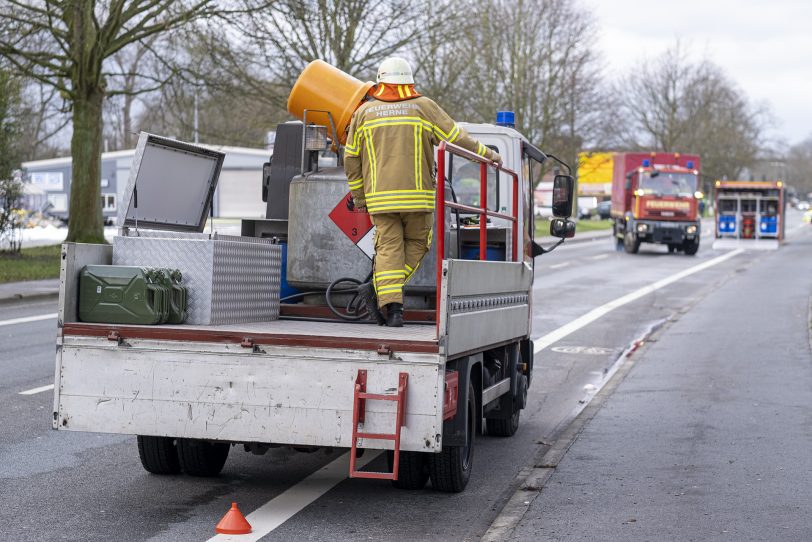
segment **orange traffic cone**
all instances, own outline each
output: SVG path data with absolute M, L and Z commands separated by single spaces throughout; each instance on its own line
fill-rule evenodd
M 224 534 L 247 534 L 252 532 L 252 527 L 237 507 L 237 503 L 233 502 L 230 509 L 217 524 L 215 529 L 217 533 Z

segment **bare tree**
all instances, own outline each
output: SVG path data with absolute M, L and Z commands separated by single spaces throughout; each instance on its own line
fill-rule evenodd
M 66 108 L 65 103 L 58 90 L 37 80 L 29 80 L 25 84 L 20 122 L 21 133 L 20 134 L 21 160 L 34 160 L 55 157 L 67 151 L 64 145 L 54 139 L 62 133 L 70 123 L 70 115 Z
M 615 90 L 621 98 L 620 118 L 614 123 L 618 145 L 628 148 L 654 150 L 668 152 L 694 152 L 702 155 L 705 186 L 714 178 L 735 178 L 759 157 L 764 126 L 769 120 L 768 113 L 763 109 L 753 107 L 742 92 L 729 80 L 721 68 L 706 60 L 692 63 L 679 43 L 657 59 L 641 63 L 641 67 L 623 78 Z
M 214 15 L 218 9 L 214 0 L 76 0 L 68 2 L 6 0 L 0 8 L 0 56 L 5 58 L 21 73 L 57 89 L 71 107 L 73 130 L 71 148 L 73 163 L 68 240 L 80 242 L 103 242 L 103 223 L 101 209 L 99 205 L 103 104 L 106 97 L 129 93 L 127 89 L 111 87 L 105 69 L 107 59 L 131 45 L 186 24 L 195 19 Z
M 787 181 L 794 185 L 803 199 L 807 199 L 812 192 L 812 134 L 803 141 L 790 147 L 786 155 L 785 159 L 787 170 Z
M 593 17 L 572 0 L 469 0 L 458 7 L 466 16 L 464 31 L 456 33 L 454 45 L 463 54 L 446 53 L 455 68 L 464 67 L 464 72 L 449 79 L 452 91 L 462 98 L 464 105 L 455 106 L 460 119 L 477 122 L 493 122 L 497 110 L 505 109 L 515 111 L 517 129 L 538 145 L 552 150 L 573 164 L 580 147 L 599 138 L 599 111 L 603 105 L 601 91 L 601 63 L 594 46 L 595 30 Z M 441 75 L 453 66 L 440 65 L 429 70 Z M 445 50 L 441 44 L 437 47 L 441 53 Z

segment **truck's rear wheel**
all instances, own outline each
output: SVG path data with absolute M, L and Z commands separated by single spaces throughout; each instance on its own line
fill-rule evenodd
M 699 244 L 699 240 L 686 240 L 683 244 L 683 249 L 686 255 L 694 255 L 698 252 Z
M 400 451 L 398 479 L 391 482 L 393 486 L 400 489 L 417 490 L 422 489 L 428 481 L 429 477 L 428 453 L 409 451 Z M 387 460 L 389 471 L 393 470 L 394 460 L 394 451 L 387 451 Z
M 217 476 L 221 471 L 229 454 L 230 443 L 214 442 L 192 439 L 179 439 L 177 448 L 179 461 L 183 471 L 192 476 L 207 477 Z
M 518 429 L 521 410 L 515 410 L 512 414 L 510 418 L 498 419 L 486 419 L 487 434 L 499 437 L 510 437 L 514 435 Z
M 635 236 L 633 232 L 627 231 L 624 236 L 624 247 L 626 252 L 630 254 L 636 254 L 638 251 L 641 243 L 639 239 Z
M 178 453 L 173 438 L 167 437 L 145 436 L 138 435 L 137 439 L 139 458 L 144 469 L 153 474 L 164 475 L 177 474 L 181 472 L 181 467 L 179 462 Z
M 473 385 L 469 383 L 467 407 L 466 442 L 465 446 L 444 446 L 440 453 L 429 455 L 429 470 L 431 482 L 434 489 L 445 492 L 460 492 L 464 490 L 470 478 L 473 456 L 477 414 L 475 393 Z

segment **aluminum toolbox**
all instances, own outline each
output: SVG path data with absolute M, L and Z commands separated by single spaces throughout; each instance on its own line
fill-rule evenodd
M 281 276 L 281 248 L 267 240 L 247 237 L 209 235 L 203 233 L 225 154 L 218 151 L 141 132 L 118 216 L 120 235 L 113 240 L 113 264 L 173 268 L 182 271 L 184 284 L 188 290 L 188 309 L 187 324 L 223 324 L 274 320 L 278 318 Z

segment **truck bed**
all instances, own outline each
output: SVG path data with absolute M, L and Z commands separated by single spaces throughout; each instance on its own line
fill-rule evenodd
M 438 353 L 438 342 L 436 338 L 436 327 L 432 325 L 417 324 L 396 328 L 367 324 L 297 320 L 278 320 L 274 321 L 223 325 L 167 325 L 153 326 L 83 323 L 66 323 L 63 328 L 63 336 L 107 337 L 111 340 L 148 339 L 171 341 L 242 344 L 247 347 L 255 345 L 268 345 L 351 349 L 376 351 Z

